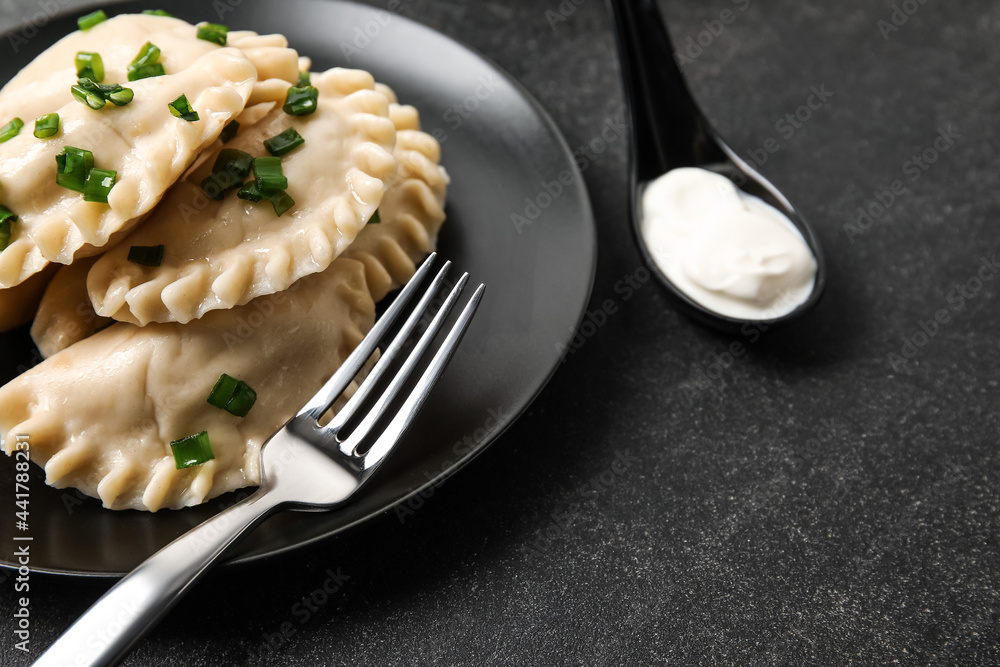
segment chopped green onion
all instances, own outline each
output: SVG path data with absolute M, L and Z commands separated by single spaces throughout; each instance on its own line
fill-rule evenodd
M 117 106 L 124 106 L 130 103 L 134 97 L 134 91 L 129 88 L 121 87 L 120 89 L 112 92 L 107 95 L 107 99 Z
M 142 10 L 142 14 L 149 15 L 168 17 L 173 18 L 173 15 L 166 11 L 161 9 L 154 10 L 150 9 Z
M 261 191 L 254 181 L 249 181 L 237 192 L 237 196 L 242 199 L 254 202 L 258 202 L 263 198 L 268 200 L 272 205 L 275 212 L 279 217 L 285 212 L 294 206 L 295 202 L 284 190 L 268 191 Z
M 95 110 L 99 110 L 105 106 L 106 102 L 110 101 L 117 106 L 124 106 L 131 102 L 134 96 L 133 90 L 116 83 L 102 85 L 88 78 L 80 78 L 77 84 L 70 89 L 74 98 Z
M 223 129 L 219 137 L 222 143 L 226 143 L 235 137 L 239 130 L 240 125 L 238 121 L 232 120 Z
M 130 262 L 146 266 L 157 267 L 161 264 L 164 252 L 164 244 L 153 246 L 131 246 L 129 250 L 127 258 Z
M 20 118 L 16 117 L 0 129 L 0 143 L 3 143 L 18 135 L 25 123 Z
M 161 76 L 165 74 L 164 66 L 158 62 L 162 51 L 155 45 L 147 41 L 138 54 L 128 66 L 128 81 L 134 81 L 157 76 Z
M 378 209 L 376 210 L 370 219 L 369 218 L 368 224 L 380 224 L 381 220 L 380 213 Z
M 131 70 L 130 70 L 128 75 L 129 81 L 133 81 L 161 76 L 165 75 L 165 71 L 164 66 L 160 63 L 154 63 L 149 65 Z
M 270 191 L 283 190 L 288 187 L 288 182 L 283 172 L 280 158 L 274 157 L 263 157 L 254 159 L 253 166 L 253 171 L 257 187 L 262 191 Z
M 60 154 L 56 156 L 57 168 L 57 184 L 68 189 L 81 193 L 85 191 L 86 180 L 94 166 L 94 158 L 93 153 L 87 150 L 70 146 L 66 146 Z
M 272 191 L 264 192 L 263 195 L 271 203 L 276 215 L 280 217 L 284 213 L 295 205 L 294 201 L 284 190 L 279 191 Z
M 237 149 L 225 148 L 219 152 L 213 167 L 211 176 L 204 179 L 201 185 L 206 194 L 213 199 L 221 201 L 226 190 L 241 185 L 243 179 L 247 177 L 251 171 L 254 159 L 249 153 Z
M 10 241 L 13 233 L 13 223 L 17 221 L 18 216 L 4 206 L 0 204 L 0 251 L 4 250 L 10 245 Z
M 305 139 L 297 132 L 295 128 L 289 128 L 283 132 L 263 142 L 265 147 L 272 156 L 280 156 L 289 152 L 295 148 L 305 143 Z
M 51 113 L 38 117 L 35 122 L 34 137 L 41 139 L 50 137 L 58 133 L 60 125 L 60 116 L 56 113 Z
M 78 18 L 78 26 L 81 31 L 87 31 L 93 27 L 107 20 L 107 14 L 102 10 L 98 10 L 94 12 Z
M 184 120 L 190 122 L 196 121 L 200 118 L 198 113 L 192 109 L 185 95 L 182 95 L 168 105 L 171 114 Z
M 117 175 L 117 171 L 93 168 L 89 174 L 85 183 L 84 194 L 84 201 L 93 202 L 108 203 L 108 195 L 114 186 Z
M 197 26 L 197 38 L 223 46 L 227 44 L 228 27 L 220 24 L 202 23 Z
M 319 90 L 309 84 L 305 86 L 296 86 L 288 89 L 285 103 L 283 107 L 284 112 L 292 115 L 299 116 L 311 114 L 317 110 Z
M 255 403 L 257 396 L 256 392 L 243 381 L 223 373 L 216 383 L 207 401 L 211 405 L 225 410 L 238 417 L 245 417 Z
M 311 77 L 310 72 L 306 71 L 299 71 L 296 87 L 305 87 L 311 85 Z
M 105 74 L 105 70 L 102 58 L 99 53 L 85 52 L 77 52 L 75 59 L 78 78 L 88 78 L 98 82 L 103 81 Z
M 241 150 L 230 148 L 224 148 L 219 153 L 213 166 L 213 173 L 225 171 L 234 175 L 238 176 L 240 180 L 248 176 L 253 168 L 254 160 L 253 156 Z
M 215 458 L 213 453 L 207 431 L 203 432 L 170 442 L 170 446 L 175 460 L 176 469 L 183 469 L 204 463 Z
M 107 101 L 102 94 L 88 91 L 79 85 L 73 85 L 71 91 L 73 97 L 90 108 L 96 110 L 100 110 L 106 105 Z
M 237 193 L 238 198 L 258 203 L 263 196 L 263 194 L 257 187 L 255 181 L 249 181 L 243 185 Z

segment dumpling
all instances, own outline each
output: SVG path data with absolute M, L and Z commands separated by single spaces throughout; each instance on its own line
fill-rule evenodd
M 214 201 L 202 190 L 201 183 L 210 176 L 219 148 L 168 193 L 162 204 L 135 231 L 98 260 L 88 275 L 88 289 L 98 314 L 142 325 L 152 322 L 189 322 L 213 310 L 244 304 L 257 297 L 280 292 L 300 278 L 323 270 L 352 242 L 377 209 L 397 168 L 392 152 L 396 137 L 386 96 L 374 90 L 374 80 L 367 72 L 337 68 L 311 77 L 320 94 L 316 111 L 306 116 L 289 116 L 278 105 L 256 124 L 244 129 L 223 148 L 241 150 L 255 157 L 268 156 L 262 142 L 293 127 L 306 142 L 280 158 L 289 193 L 296 205 L 279 217 L 265 199 L 255 203 L 238 198 L 234 189 L 224 193 L 221 201 Z M 127 260 L 131 246 L 159 246 L 165 247 L 160 266 L 144 266 Z
M 139 14 L 122 14 L 109 19 L 86 31 L 74 31 L 43 52 L 6 84 L 0 92 L 0 126 L 17 116 L 27 124 L 39 116 L 52 112 L 74 100 L 69 89 L 78 79 L 75 59 L 78 52 L 99 53 L 105 69 L 104 83 L 119 83 L 130 88 L 134 82 L 128 82 L 128 67 L 148 41 L 160 48 L 159 61 L 167 74 L 176 74 L 188 68 L 203 56 L 221 48 L 215 43 L 197 38 L 197 27 L 178 18 Z M 280 88 L 282 93 L 298 78 L 298 53 L 288 47 L 287 39 L 281 35 L 259 35 L 249 31 L 229 32 L 227 46 L 240 48 L 257 70 L 256 90 L 249 103 L 276 98 L 272 89 Z
M 46 358 L 106 327 L 115 321 L 108 318 L 102 318 L 95 313 L 86 290 L 86 275 L 96 258 L 85 258 L 70 265 L 58 268 L 41 298 L 31 329 L 31 335 L 42 356 Z M 49 265 L 54 268 L 58 265 Z
M 11 453 L 18 433 L 30 436 L 32 459 L 45 466 L 47 483 L 60 488 L 70 486 L 101 499 L 107 508 L 156 510 L 194 505 L 230 490 L 260 483 L 258 453 L 263 442 L 293 415 L 344 360 L 374 322 L 374 307 L 360 262 L 345 261 L 296 285 L 293 289 L 232 310 L 215 312 L 191 324 L 153 324 L 142 328 L 120 322 L 62 350 L 0 388 L 0 425 L 5 451 Z M 206 403 L 214 385 L 223 372 L 244 381 L 258 393 L 257 403 L 242 419 Z M 194 467 L 177 470 L 169 442 L 203 431 L 208 432 L 215 459 Z
M 344 254 L 345 258 L 355 259 L 365 264 L 367 281 L 374 300 L 379 301 L 390 291 L 404 284 L 415 273 L 415 263 L 436 248 L 437 233 L 445 219 L 444 205 L 449 177 L 440 163 L 440 144 L 430 135 L 420 131 L 419 115 L 414 107 L 396 104 L 395 94 L 381 83 L 379 87 L 393 101 L 390 105 L 390 116 L 397 129 L 397 140 L 394 152 L 398 165 L 398 173 L 379 207 L 381 224 L 369 224 Z
M 179 73 L 131 82 L 135 98 L 126 106 L 95 111 L 75 100 L 57 109 L 62 124 L 59 133 L 48 139 L 36 139 L 28 127 L 0 146 L 0 201 L 21 218 L 13 226 L 10 245 L 0 252 L 0 288 L 17 285 L 52 262 L 67 264 L 77 257 L 96 253 L 114 234 L 130 227 L 152 209 L 202 150 L 216 139 L 226 124 L 244 108 L 256 80 L 256 70 L 238 49 L 226 48 L 210 51 Z M 117 172 L 117 179 L 108 196 L 108 204 L 84 201 L 84 195 L 56 184 L 56 156 L 67 146 L 92 151 L 96 167 Z M 174 116 L 168 105 L 183 94 L 201 118 L 190 122 Z
M 262 443 L 295 413 L 341 363 L 374 323 L 374 302 L 411 277 L 417 261 L 433 248 L 444 216 L 443 204 L 448 177 L 437 163 L 441 149 L 431 136 L 419 132 L 416 111 L 393 103 L 389 115 L 401 130 L 395 150 L 399 174 L 380 204 L 381 223 L 367 225 L 346 252 L 323 271 L 296 282 L 289 290 L 261 298 L 230 310 L 214 311 L 188 324 L 115 325 L 77 342 L 0 388 L 0 434 L 9 455 L 19 434 L 30 434 L 33 459 L 45 466 L 48 483 L 61 487 L 72 486 L 101 499 L 107 507 L 155 510 L 193 505 L 230 490 L 259 483 L 259 451 Z M 221 372 L 244 380 L 259 393 L 256 405 L 242 420 L 204 402 Z M 208 431 L 216 459 L 192 468 L 177 471 L 168 442 L 202 430 Z M 78 296 L 52 302 L 65 310 L 78 300 Z
M 35 314 L 44 292 L 55 272 L 55 266 L 50 266 L 16 286 L 0 290 L 0 332 L 8 331 L 31 321 Z

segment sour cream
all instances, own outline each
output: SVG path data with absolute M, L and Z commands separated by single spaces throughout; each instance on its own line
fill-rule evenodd
M 669 171 L 647 185 L 642 198 L 642 235 L 656 265 L 669 280 L 692 299 L 718 314 L 744 320 L 770 320 L 786 315 L 808 299 L 814 288 L 817 264 L 801 233 L 785 215 L 762 200 L 740 190 L 725 176 L 699 168 L 680 168 Z

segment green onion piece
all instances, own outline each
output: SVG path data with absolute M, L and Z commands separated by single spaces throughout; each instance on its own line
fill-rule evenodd
M 176 469 L 183 469 L 204 463 L 215 458 L 213 453 L 207 431 L 203 432 L 170 442 L 170 446 L 175 459 Z
M 78 78 L 88 78 L 98 82 L 103 81 L 105 74 L 105 70 L 102 58 L 99 53 L 85 52 L 77 52 L 75 59 Z
M 300 87 L 296 86 L 288 89 L 285 103 L 283 107 L 283 111 L 291 115 L 298 116 L 307 115 L 313 113 L 317 109 L 319 90 L 310 85 Z
M 381 220 L 380 213 L 378 209 L 376 210 L 370 219 L 369 218 L 368 224 L 380 224 Z
M 18 135 L 25 123 L 20 118 L 16 117 L 0 129 L 0 143 L 3 143 Z
M 226 190 L 239 186 L 251 171 L 254 160 L 253 156 L 241 150 L 229 148 L 224 148 L 219 153 L 213 166 L 211 175 L 202 181 L 201 186 L 208 196 L 218 201 L 222 200 Z
M 295 205 L 294 200 L 283 190 L 281 191 L 270 191 L 261 193 L 271 203 L 276 215 L 280 217 L 284 213 Z
M 213 174 L 202 180 L 201 187 L 208 197 L 216 201 L 222 201 L 224 198 L 225 191 L 239 184 L 238 180 L 228 173 L 222 172 L 223 173 Z
M 107 99 L 117 106 L 123 106 L 129 104 L 133 99 L 134 95 L 134 91 L 129 88 L 121 87 L 120 89 L 110 93 L 107 95 Z
M 242 199 L 254 202 L 258 202 L 262 199 L 267 199 L 271 204 L 275 212 L 279 217 L 285 212 L 294 206 L 295 202 L 284 190 L 272 191 L 263 191 L 259 189 L 254 181 L 249 181 L 237 192 L 237 196 Z
M 4 206 L 0 204 L 0 251 L 5 249 L 10 245 L 10 241 L 13 233 L 13 223 L 17 221 L 18 216 Z
M 283 172 L 280 158 L 274 157 L 263 157 L 254 159 L 253 166 L 253 171 L 257 188 L 264 192 L 268 191 L 285 190 L 288 186 L 288 182 Z
M 310 72 L 306 71 L 304 72 L 300 71 L 298 75 L 298 79 L 296 87 L 305 87 L 310 85 L 311 81 L 311 77 Z
M 93 202 L 107 203 L 109 194 L 115 183 L 117 172 L 112 170 L 108 170 L 93 168 L 89 174 L 85 183 L 84 194 L 84 201 Z
M 145 66 L 129 70 L 128 77 L 129 81 L 133 81 L 161 76 L 165 75 L 165 71 L 164 66 L 160 63 L 155 63 Z
M 224 171 L 239 177 L 240 181 L 244 178 L 248 176 L 253 168 L 254 160 L 253 156 L 241 150 L 230 148 L 224 148 L 219 153 L 213 166 L 213 173 Z
M 150 9 L 142 10 L 142 14 L 158 16 L 169 17 L 173 18 L 173 15 L 166 11 L 161 9 L 154 10 Z
M 127 261 L 146 266 L 157 267 L 161 264 L 164 252 L 164 244 L 153 246 L 131 246 L 128 253 Z
M 305 143 L 305 139 L 297 132 L 295 128 L 289 128 L 283 132 L 263 142 L 265 147 L 272 156 L 280 156 L 289 152 L 295 148 Z
M 146 42 L 137 55 L 131 62 L 128 67 L 128 81 L 134 81 L 155 76 L 163 75 L 165 71 L 162 65 L 158 61 L 162 51 L 155 45 L 150 42 Z
M 71 87 L 71 92 L 73 97 L 90 108 L 96 110 L 100 110 L 106 105 L 107 101 L 103 95 L 99 93 L 91 92 L 87 90 L 78 84 Z
M 50 137 L 58 133 L 60 125 L 60 116 L 56 113 L 51 113 L 38 117 L 35 122 L 34 137 L 41 139 Z
M 209 404 L 225 410 L 238 417 L 245 417 L 255 403 L 257 396 L 256 392 L 243 381 L 224 373 L 220 377 L 207 400 Z
M 235 137 L 238 132 L 240 125 L 238 121 L 232 120 L 223 129 L 219 137 L 222 143 L 226 143 Z
M 238 198 L 254 202 L 258 202 L 263 197 L 263 193 L 258 189 L 254 181 L 247 181 L 237 193 Z
M 107 20 L 107 14 L 102 10 L 98 10 L 94 12 L 78 18 L 78 26 L 81 31 L 87 31 L 93 27 Z
M 199 114 L 192 109 L 185 95 L 182 95 L 168 105 L 171 114 L 184 120 L 190 122 L 199 120 Z
M 220 24 L 202 23 L 197 26 L 197 38 L 217 44 L 224 47 L 227 43 L 228 27 Z
M 124 87 L 116 83 L 102 85 L 88 78 L 80 78 L 77 84 L 70 89 L 76 99 L 93 109 L 98 110 L 104 107 L 106 102 L 110 101 L 117 106 L 123 106 L 131 102 L 134 96 L 132 89 Z
M 81 193 L 85 191 L 86 180 L 94 166 L 94 158 L 93 153 L 87 150 L 70 146 L 66 146 L 60 154 L 56 156 L 57 168 L 57 184 L 68 189 Z

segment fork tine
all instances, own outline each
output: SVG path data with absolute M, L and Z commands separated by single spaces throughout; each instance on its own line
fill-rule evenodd
M 405 322 L 400 328 L 391 342 L 383 351 L 378 361 L 361 384 L 359 388 L 326 426 L 327 431 L 335 435 L 351 418 L 385 372 L 389 368 L 416 326 L 426 312 L 444 280 L 446 271 L 451 266 L 448 261 L 428 288 Z
M 425 260 L 391 305 L 341 366 L 325 384 L 303 407 L 297 415 L 295 419 L 308 418 L 318 421 L 322 415 L 347 388 L 374 352 L 378 344 L 394 322 L 404 310 L 407 303 L 418 290 L 419 285 L 429 272 L 437 254 L 432 252 Z M 442 279 L 450 267 L 450 262 L 446 262 L 437 276 Z M 431 287 L 436 290 L 437 279 Z
M 362 466 L 366 474 L 370 474 L 381 462 L 401 439 L 425 401 L 431 390 L 440 377 L 462 339 L 478 308 L 485 290 L 485 285 L 480 284 L 458 318 L 422 376 L 388 426 L 364 456 Z
M 426 330 L 421 336 L 387 387 L 354 430 L 340 445 L 340 450 L 347 455 L 353 455 L 361 443 L 368 438 L 374 425 L 384 414 L 392 401 L 413 372 L 416 366 L 429 348 L 448 315 L 458 300 L 468 281 L 469 274 L 465 272 L 451 291 Z

